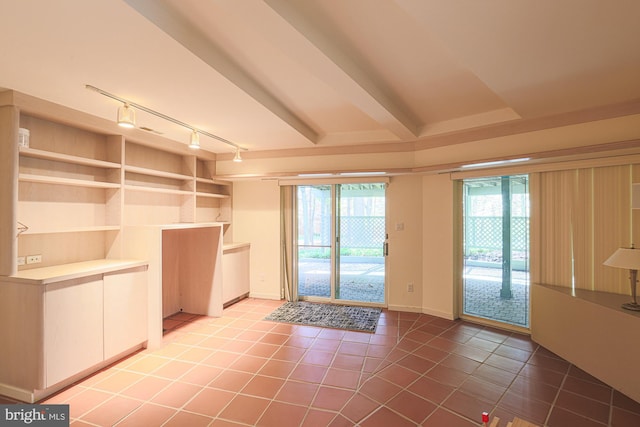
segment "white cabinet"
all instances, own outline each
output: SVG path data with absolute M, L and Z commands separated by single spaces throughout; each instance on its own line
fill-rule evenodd
M 131 260 L 97 260 L 85 262 L 27 270 L 10 277 L 0 276 L 0 340 L 7 351 L 3 353 L 0 365 L 0 393 L 23 401 L 34 402 L 103 367 L 120 357 L 141 348 L 147 340 L 147 265 L 143 262 Z
M 227 305 L 249 295 L 250 289 L 250 246 L 247 242 L 240 244 L 228 244 L 224 246 L 222 259 L 223 265 L 223 302 Z
M 146 268 L 138 268 L 121 272 L 108 273 L 104 275 L 104 359 L 109 359 L 147 340 L 147 275 Z
M 77 279 L 48 285 L 45 292 L 44 312 L 44 334 L 45 387 L 50 387 L 103 361 L 103 281 L 101 276 L 94 276 L 89 278 Z

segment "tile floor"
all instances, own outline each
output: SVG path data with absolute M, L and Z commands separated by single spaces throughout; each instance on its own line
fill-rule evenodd
M 51 397 L 45 403 L 69 403 L 73 426 L 354 426 L 389 426 L 466 427 L 479 426 L 482 412 L 487 411 L 503 420 L 502 425 L 516 416 L 540 425 L 557 427 L 640 426 L 640 404 L 615 391 L 523 336 L 459 321 L 449 321 L 426 315 L 384 311 L 375 334 L 282 324 L 261 320 L 281 303 L 274 301 L 246 299 L 226 309 L 222 318 L 209 318 L 181 313 L 164 322 L 168 331 L 163 348 L 153 351 L 144 350 Z

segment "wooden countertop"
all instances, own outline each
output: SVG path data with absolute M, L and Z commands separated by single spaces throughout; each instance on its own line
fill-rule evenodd
M 126 259 L 102 259 L 45 267 L 19 271 L 15 276 L 0 276 L 0 282 L 18 282 L 26 284 L 39 285 L 43 285 L 95 275 L 124 270 L 148 265 L 147 261 Z
M 640 312 L 627 310 L 622 308 L 621 305 L 632 301 L 632 296 L 627 295 L 582 289 L 578 288 L 574 290 L 570 288 L 564 287 L 540 284 L 535 283 L 531 285 L 547 288 L 559 292 L 568 296 L 576 298 L 614 310 L 622 313 L 640 318 Z

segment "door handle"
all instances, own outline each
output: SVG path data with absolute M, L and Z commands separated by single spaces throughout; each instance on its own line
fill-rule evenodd
M 388 242 L 384 242 L 383 247 L 383 254 L 384 256 L 388 256 L 388 251 L 389 245 L 388 247 Z

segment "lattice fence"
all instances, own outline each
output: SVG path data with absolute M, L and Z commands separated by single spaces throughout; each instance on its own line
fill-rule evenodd
M 502 247 L 502 217 L 475 216 L 477 217 L 467 217 L 465 221 L 465 247 L 466 255 L 469 255 L 472 251 L 483 250 L 500 250 Z M 527 251 L 528 245 L 529 218 L 525 217 L 513 217 L 511 224 L 511 246 L 513 251 Z
M 341 247 L 358 248 L 381 248 L 385 239 L 385 217 L 363 216 L 342 216 L 340 219 L 340 225 Z

